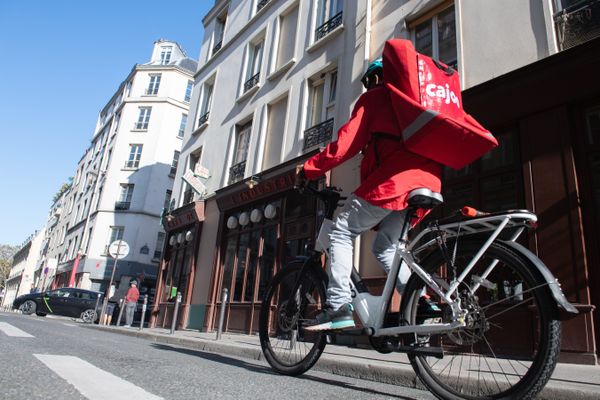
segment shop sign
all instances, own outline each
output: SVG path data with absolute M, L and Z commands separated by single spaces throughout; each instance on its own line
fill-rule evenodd
M 295 182 L 295 169 L 285 174 L 260 182 L 252 188 L 249 188 L 238 192 L 230 196 L 229 201 L 227 206 L 231 207 L 247 203 L 282 191 L 292 188 Z
M 195 173 L 188 169 L 182 177 L 182 179 L 188 183 L 192 188 L 196 192 L 201 195 L 204 195 L 206 191 L 206 188 L 204 184 L 200 181 L 199 176 L 200 175 L 193 174 Z

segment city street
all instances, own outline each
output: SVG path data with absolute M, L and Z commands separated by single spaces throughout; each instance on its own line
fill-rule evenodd
M 205 399 L 209 398 L 230 399 L 250 398 L 271 399 L 348 399 L 433 399 L 427 392 L 318 372 L 310 372 L 299 378 L 284 377 L 273 373 L 265 362 L 209 353 L 96 330 L 84 329 L 79 321 L 60 317 L 40 317 L 0 312 L 0 398 L 5 399 L 160 399 Z

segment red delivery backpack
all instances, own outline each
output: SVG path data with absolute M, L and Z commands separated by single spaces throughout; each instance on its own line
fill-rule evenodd
M 460 169 L 479 158 L 499 144 L 493 135 L 463 110 L 459 77 L 455 70 L 429 57 L 416 52 L 410 40 L 393 39 L 386 42 L 383 54 L 383 78 L 392 102 L 396 118 L 402 131 L 401 135 L 407 150 L 455 169 Z

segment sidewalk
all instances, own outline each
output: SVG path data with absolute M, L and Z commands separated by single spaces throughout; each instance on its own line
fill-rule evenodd
M 322 356 L 313 369 L 344 376 L 415 388 L 424 389 L 416 377 L 406 355 L 401 353 L 381 354 L 375 351 L 327 344 Z M 258 360 L 263 360 L 258 336 L 231 334 L 223 334 L 220 340 L 216 341 L 216 333 L 210 333 L 194 331 L 176 331 L 172 336 L 168 329 L 145 329 L 141 331 L 136 328 L 111 327 L 81 324 L 85 327 L 136 337 L 158 342 L 188 347 L 212 353 L 236 356 Z M 600 400 L 600 366 L 591 366 L 559 363 L 551 379 L 538 398 L 551 400 Z

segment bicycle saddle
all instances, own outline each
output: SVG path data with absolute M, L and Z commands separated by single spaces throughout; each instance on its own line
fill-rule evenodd
M 417 188 L 409 192 L 408 197 L 408 205 L 411 207 L 415 207 L 425 209 L 431 209 L 444 202 L 441 193 L 434 192 L 427 188 Z

